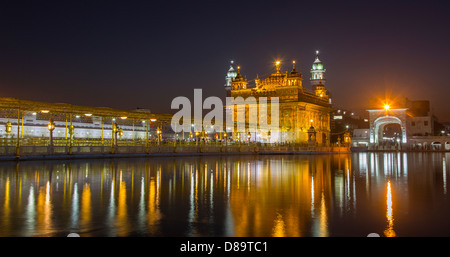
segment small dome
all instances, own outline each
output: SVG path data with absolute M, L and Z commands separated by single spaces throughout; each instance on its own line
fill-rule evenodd
M 311 71 L 314 72 L 314 71 L 321 72 L 325 72 L 324 66 L 322 62 L 319 58 L 318 51 L 316 51 L 316 54 L 315 61 L 313 62 Z
M 229 71 L 227 72 L 227 76 L 230 77 L 235 78 L 237 76 L 237 72 L 232 68 L 234 67 L 230 67 Z
M 231 85 L 231 81 L 232 81 L 237 77 L 238 73 L 239 72 L 236 72 L 233 66 L 234 61 L 231 61 L 230 67 L 227 73 L 227 76 L 225 78 L 226 82 L 225 87 L 230 87 Z
M 237 68 L 238 70 L 235 77 L 234 77 L 233 81 L 246 81 L 246 79 L 242 77 L 242 75 L 240 73 L 240 67 L 238 66 Z
M 235 78 L 237 76 L 237 72 L 235 70 L 233 66 L 234 61 L 231 61 L 230 67 L 227 73 L 227 77 Z
M 297 62 L 293 61 L 293 67 L 290 73 L 289 72 L 289 77 L 296 77 L 301 76 L 298 71 L 296 71 L 295 67 L 295 63 Z
M 323 70 L 323 65 L 321 61 L 319 61 L 321 60 L 317 61 L 318 59 L 318 57 L 314 63 L 313 62 L 312 69 L 315 70 Z
M 294 69 L 290 72 L 289 76 L 291 77 L 300 76 L 300 74 Z

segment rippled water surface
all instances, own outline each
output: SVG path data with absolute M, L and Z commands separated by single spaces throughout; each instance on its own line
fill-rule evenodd
M 450 236 L 450 205 L 448 186 L 450 154 L 434 153 L 356 153 L 352 154 L 314 155 L 218 156 L 200 157 L 59 161 L 33 162 L 0 162 L 0 236 L 65 236 L 73 231 L 83 236 L 307 236 L 364 236 L 373 232 L 386 236 Z

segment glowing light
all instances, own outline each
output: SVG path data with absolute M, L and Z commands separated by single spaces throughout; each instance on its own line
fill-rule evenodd
M 127 117 L 125 116 L 121 116 L 123 117 L 119 117 L 123 120 L 127 119 Z
M 49 113 L 49 110 L 41 110 L 42 113 Z
M 385 110 L 389 110 L 390 109 L 390 105 L 389 104 L 385 104 L 384 107 Z
M 275 222 L 274 226 L 272 230 L 272 236 L 275 237 L 283 237 L 287 236 L 285 234 L 286 231 L 285 230 L 286 226 L 284 221 L 282 215 L 278 213 Z
M 86 112 L 85 116 L 89 117 L 93 115 L 91 113 L 87 113 Z
M 387 194 L 386 199 L 387 209 L 386 216 L 388 223 L 388 225 L 384 232 L 385 236 L 388 237 L 394 237 L 397 235 L 396 234 L 393 228 L 394 224 L 393 211 L 392 203 L 392 199 L 391 184 L 389 180 L 387 183 Z
M 152 122 L 154 122 L 158 119 L 153 118 L 149 120 Z
M 51 118 L 47 126 L 49 131 L 53 131 L 55 127 L 55 124 L 53 120 Z

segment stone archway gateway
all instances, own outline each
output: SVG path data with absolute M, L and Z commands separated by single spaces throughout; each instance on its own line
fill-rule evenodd
M 370 134 L 369 149 L 378 149 L 383 138 L 382 132 L 384 127 L 389 124 L 397 124 L 400 126 L 400 130 L 401 134 L 397 136 L 396 149 L 400 148 L 407 143 L 407 132 L 406 134 L 407 122 L 406 124 L 407 117 L 406 112 L 407 108 L 390 109 L 388 105 L 385 109 L 376 109 L 368 110 L 369 114 L 370 126 Z

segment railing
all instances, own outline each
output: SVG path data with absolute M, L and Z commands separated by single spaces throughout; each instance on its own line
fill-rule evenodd
M 71 151 L 72 155 L 108 154 L 143 154 L 166 153 L 253 153 L 257 154 L 282 153 L 322 152 L 348 152 L 349 149 L 345 147 L 268 147 L 242 146 L 175 146 L 163 145 L 157 146 L 153 145 L 151 146 L 115 146 L 113 152 L 113 147 L 109 146 L 72 146 Z M 70 154 L 68 146 L 20 146 L 19 152 L 20 156 L 41 155 L 66 155 Z M 12 156 L 16 155 L 16 146 L 4 146 L 0 148 L 0 155 L 7 156 Z
M 67 139 L 53 139 L 51 143 L 49 138 L 21 138 L 18 149 L 16 138 L 0 138 L 0 156 L 18 156 L 49 155 L 79 155 L 112 154 L 127 154 L 184 153 L 188 154 L 193 153 L 197 154 L 208 153 L 252 153 L 256 154 L 285 153 L 318 152 L 347 152 L 350 150 L 346 147 L 308 146 L 304 144 L 251 143 L 245 142 L 209 142 L 199 141 L 198 143 L 194 141 L 161 141 L 153 140 L 149 141 L 141 140 L 120 140 L 114 145 L 112 139 L 74 139 L 71 141 Z

